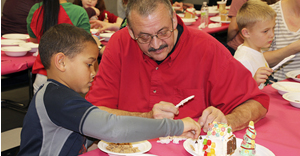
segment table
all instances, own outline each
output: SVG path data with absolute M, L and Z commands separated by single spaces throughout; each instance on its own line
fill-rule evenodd
M 19 72 L 27 69 L 32 67 L 37 57 L 33 56 L 33 53 L 29 52 L 24 56 L 18 57 L 13 57 L 7 56 L 2 50 L 1 53 L 1 75 L 4 75 Z
M 295 156 L 300 154 L 300 125 L 299 121 L 300 117 L 300 109 L 294 107 L 290 105 L 288 101 L 284 100 L 280 94 L 273 88 L 269 85 L 264 88 L 263 92 L 267 93 L 270 97 L 270 103 L 269 110 L 265 118 L 261 119 L 258 123 L 255 124 L 255 128 L 257 132 L 257 137 L 255 140 L 256 143 L 261 145 L 269 149 L 277 156 L 284 156 L 288 155 Z M 162 155 L 185 156 L 191 156 L 183 147 L 183 140 L 178 144 L 172 144 L 174 143 L 166 144 L 162 144 L 155 142 L 159 139 L 152 139 L 148 141 L 152 144 L 151 150 L 146 153 L 162 156 Z M 103 152 L 99 149 L 96 149 L 81 155 L 82 156 L 107 156 L 108 154 Z M 237 138 L 242 138 L 245 133 L 245 129 L 243 130 L 234 132 Z M 288 79 L 284 81 L 297 82 L 291 79 Z
M 216 33 L 218 32 L 227 31 L 229 26 L 229 23 L 222 23 L 221 27 L 213 28 L 209 28 L 207 27 L 203 29 L 201 30 L 204 31 L 210 34 Z M 200 17 L 196 20 L 197 21 L 188 26 L 187 27 L 199 30 L 198 26 L 200 25 L 201 17 Z M 209 20 L 209 24 L 212 23 L 216 23 Z M 209 17 L 210 20 L 210 17 L 214 17 L 212 16 Z

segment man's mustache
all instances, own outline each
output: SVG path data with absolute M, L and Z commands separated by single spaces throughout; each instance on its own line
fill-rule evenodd
M 155 51 L 160 50 L 166 47 L 168 47 L 168 45 L 166 44 L 161 45 L 158 49 L 156 49 L 152 47 L 151 46 L 148 50 L 148 52 L 157 52 Z

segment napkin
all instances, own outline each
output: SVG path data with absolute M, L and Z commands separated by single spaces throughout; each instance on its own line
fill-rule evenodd
M 210 23 L 208 26 L 208 28 L 212 28 L 221 27 L 221 23 Z
M 37 56 L 38 54 L 38 49 L 33 55 L 33 56 Z

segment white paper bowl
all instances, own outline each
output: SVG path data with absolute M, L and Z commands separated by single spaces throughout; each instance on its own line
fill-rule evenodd
M 285 100 L 289 101 L 291 105 L 295 107 L 300 108 L 300 92 L 291 92 L 283 94 L 283 96 L 282 96 Z
M 32 42 L 29 42 L 25 43 L 19 44 L 20 47 L 30 48 L 32 49 L 28 52 L 37 52 L 39 44 L 37 44 Z
M 19 56 L 23 56 L 26 55 L 27 52 L 31 50 L 31 48 L 27 47 L 12 46 L 10 47 L 2 47 L 1 50 L 5 52 L 6 55 L 15 57 Z
M 190 18 L 182 18 L 182 22 L 183 21 L 185 25 L 190 25 L 197 20 Z
M 26 42 L 22 40 L 18 40 L 6 39 L 2 39 L 1 42 L 1 47 L 14 46 L 19 46 L 19 44 L 26 43 Z
M 286 72 L 286 76 L 289 78 L 291 78 L 296 81 L 300 82 L 300 78 L 296 78 L 296 76 L 300 74 L 300 70 L 293 70 L 295 71 L 291 71 L 287 73 Z
M 111 32 L 109 33 L 102 33 L 99 35 L 102 39 L 103 37 L 105 41 L 109 41 L 110 37 L 115 33 Z
M 218 14 L 220 12 L 217 10 L 209 10 L 209 16 L 214 16 Z
M 278 83 L 273 83 L 272 86 L 274 88 L 279 91 L 277 92 L 282 95 L 289 92 L 296 92 L 300 93 L 300 83 L 294 82 L 276 82 Z
M 8 39 L 17 39 L 27 41 L 28 38 L 29 40 L 29 36 L 30 35 L 26 34 L 12 33 L 10 34 L 5 34 L 1 37 Z

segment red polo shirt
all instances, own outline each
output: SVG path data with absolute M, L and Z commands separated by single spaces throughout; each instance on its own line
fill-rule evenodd
M 208 34 L 201 31 L 190 30 L 184 25 L 181 19 L 177 17 L 179 25 L 183 25 L 183 32 L 177 44 L 173 53 L 159 65 L 154 60 L 143 54 L 136 41 L 130 38 L 129 34 L 127 29 L 123 29 L 115 33 L 110 40 L 101 61 L 98 72 L 91 88 L 86 97 L 86 99 L 96 106 L 104 106 L 134 112 L 147 112 L 152 110 L 153 105 L 161 101 L 171 102 L 175 105 L 188 96 L 195 95 L 195 98 L 179 108 L 180 114 L 174 118 L 197 117 L 201 116 L 203 110 L 209 106 L 213 106 L 219 109 L 226 114 L 230 113 L 235 107 L 249 99 L 253 99 L 261 103 L 264 107 L 268 109 L 269 101 L 269 97 L 258 89 L 257 85 L 250 73 L 244 66 L 233 58 L 228 50 L 220 43 Z

